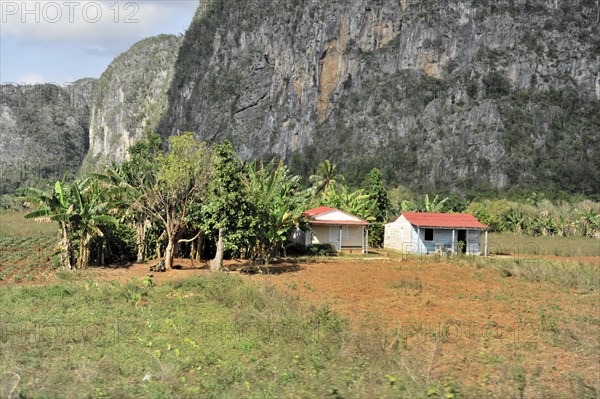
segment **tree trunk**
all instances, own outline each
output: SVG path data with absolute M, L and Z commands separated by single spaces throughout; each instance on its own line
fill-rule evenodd
M 106 252 L 108 245 L 106 240 L 104 238 L 102 241 L 102 250 L 100 260 L 102 266 L 105 266 L 106 264 L 105 258 Z
M 216 254 L 214 259 L 210 263 L 210 270 L 214 272 L 217 271 L 222 271 L 223 261 L 224 246 L 223 237 L 223 233 L 221 229 L 219 229 L 218 238 L 216 249 Z
M 72 246 L 69 234 L 68 228 L 65 224 L 61 223 L 62 235 L 60 247 L 61 247 L 61 266 L 65 268 L 70 270 L 73 268 L 72 257 Z
M 175 235 L 173 234 L 168 237 L 168 243 L 165 252 L 165 267 L 170 270 L 173 266 L 173 261 L 176 248 L 176 244 L 177 239 Z
M 201 259 L 204 242 L 205 235 L 204 231 L 201 231 L 199 236 L 197 240 L 197 244 L 195 254 L 195 260 L 200 261 Z
M 79 258 L 77 264 L 78 269 L 82 269 L 86 268 L 89 264 L 90 252 L 90 245 L 91 237 L 85 235 L 81 238 L 80 245 L 80 251 Z
M 147 219 L 142 221 L 137 221 L 135 226 L 136 232 L 137 257 L 137 262 L 139 263 L 145 261 L 146 247 L 146 243 L 145 239 L 147 230 L 149 224 Z

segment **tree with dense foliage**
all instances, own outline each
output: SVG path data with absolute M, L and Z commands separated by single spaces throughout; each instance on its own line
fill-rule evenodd
M 169 139 L 171 151 L 167 153 L 145 154 L 145 161 L 153 166 L 143 173 L 132 177 L 136 182 L 136 186 L 139 191 L 139 196 L 135 202 L 134 207 L 158 222 L 164 229 L 167 241 L 165 253 L 165 263 L 167 268 L 172 268 L 174 256 L 178 245 L 178 241 L 187 226 L 190 206 L 205 201 L 208 191 L 208 185 L 212 174 L 211 155 L 209 150 L 203 143 L 196 141 L 191 133 L 185 133 L 180 136 L 174 136 Z
M 119 169 L 116 169 L 118 176 L 122 177 L 119 187 L 126 187 L 125 196 L 125 201 L 133 205 L 126 209 L 124 219 L 126 223 L 130 224 L 134 227 L 136 235 L 137 255 L 137 261 L 141 262 L 145 260 L 147 249 L 147 243 L 146 236 L 149 230 L 157 220 L 154 216 L 157 212 L 147 212 L 140 205 L 143 198 L 143 191 L 141 187 L 156 185 L 156 161 L 159 155 L 162 151 L 162 141 L 159 135 L 154 133 L 147 133 L 146 137 L 129 147 L 129 159 L 124 162 Z
M 272 161 L 268 164 L 253 162 L 248 165 L 247 170 L 250 198 L 256 209 L 256 222 L 255 226 L 256 242 L 253 251 L 255 255 L 269 263 L 271 259 L 277 252 L 285 240 L 290 229 L 297 224 L 307 203 L 308 193 L 299 189 L 299 176 L 293 176 L 282 162 L 276 163 Z
M 375 220 L 373 216 L 374 213 L 375 203 L 365 191 L 364 189 L 359 189 L 352 191 L 344 185 L 340 185 L 337 189 L 329 191 L 327 196 L 323 198 L 320 204 L 340 209 L 351 214 L 363 219 L 372 221 Z
M 214 172 L 210 185 L 210 198 L 207 204 L 203 207 L 206 217 L 204 224 L 208 229 L 219 231 L 216 245 L 217 251 L 215 257 L 211 263 L 211 271 L 221 271 L 225 249 L 238 249 L 249 244 L 249 235 L 253 230 L 253 224 L 257 221 L 253 217 L 254 209 L 248 198 L 248 188 L 244 181 L 244 172 L 243 165 L 230 142 L 226 141 L 214 146 Z
M 369 244 L 374 247 L 381 247 L 383 244 L 384 226 L 387 221 L 392 208 L 390 199 L 384 183 L 382 174 L 380 170 L 374 167 L 369 173 L 366 180 L 366 190 L 365 192 L 373 203 L 372 212 L 372 216 L 374 220 L 369 228 Z
M 429 194 L 425 194 L 422 200 L 418 200 L 410 201 L 406 200 L 401 202 L 401 211 L 416 212 L 423 212 L 436 213 L 443 212 L 446 210 L 445 203 L 449 200 L 447 197 L 442 199 L 437 194 L 430 200 Z

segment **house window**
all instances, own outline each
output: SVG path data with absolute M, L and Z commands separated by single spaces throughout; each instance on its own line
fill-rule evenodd
M 343 226 L 342 229 L 342 239 L 349 239 L 350 237 L 350 231 L 348 226 Z
M 424 240 L 427 241 L 433 241 L 433 229 L 424 229 Z

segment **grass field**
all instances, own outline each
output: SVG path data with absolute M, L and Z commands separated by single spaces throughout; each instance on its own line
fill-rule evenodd
M 3 287 L 0 301 L 2 333 L 0 341 L 2 397 L 39 398 L 72 397 L 110 398 L 127 397 L 160 398 L 178 397 L 201 398 L 394 397 L 426 398 L 459 391 L 460 386 L 449 381 L 426 381 L 421 377 L 413 379 L 400 364 L 401 353 L 374 344 L 365 346 L 365 340 L 349 329 L 346 322 L 325 306 L 309 308 L 261 284 L 246 282 L 237 277 L 223 275 L 202 277 L 155 286 L 139 280 L 122 285 L 91 280 L 77 284 L 68 283 L 41 287 Z
M 75 271 L 55 270 L 52 249 L 56 241 L 56 226 L 37 224 L 14 215 L 0 215 L 0 234 L 0 366 L 0 398 L 314 398 L 372 398 L 598 398 L 600 394 L 600 257 L 591 257 L 594 242 L 578 239 L 564 258 L 542 253 L 553 246 L 568 248 L 568 239 L 541 237 L 538 254 L 480 257 L 464 256 L 404 256 L 388 251 L 378 251 L 365 258 L 355 254 L 332 257 L 301 258 L 274 266 L 269 274 L 246 276 L 233 272 L 215 275 L 183 259 L 177 262 L 185 267 L 147 278 L 148 265 L 139 264 L 124 268 Z M 229 268 L 239 269 L 243 262 L 229 261 Z M 512 243 L 510 235 L 492 238 Z
M 488 248 L 489 254 L 510 254 L 533 255 L 560 256 L 566 257 L 571 256 L 600 256 L 600 240 L 594 238 L 570 236 L 566 237 L 553 236 L 535 237 L 514 233 L 490 233 L 488 240 Z

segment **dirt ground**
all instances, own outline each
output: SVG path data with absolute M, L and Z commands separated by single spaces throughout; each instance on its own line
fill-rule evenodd
M 274 285 L 284 292 L 316 306 L 328 305 L 348 320 L 353 329 L 372 332 L 377 345 L 388 347 L 399 346 L 408 354 L 405 366 L 410 373 L 426 380 L 442 378 L 446 375 L 465 384 L 501 397 L 518 397 L 520 390 L 510 390 L 519 385 L 528 398 L 554 397 L 562 392 L 569 399 L 575 392 L 585 392 L 586 387 L 600 388 L 600 297 L 597 292 L 571 290 L 545 283 L 532 283 L 513 277 L 502 277 L 492 269 L 446 262 L 421 262 L 417 260 L 353 259 L 349 257 L 311 263 L 282 263 L 274 265 L 268 274 L 250 274 L 240 273 L 250 265 L 243 261 L 228 261 L 224 264 L 230 273 L 240 274 L 252 281 Z M 207 262 L 193 262 L 187 259 L 175 259 L 176 269 L 164 273 L 148 272 L 149 264 L 135 264 L 125 268 L 92 268 L 88 272 L 98 279 L 124 282 L 151 274 L 157 283 L 210 273 Z M 600 258 L 577 260 L 600 266 Z M 59 280 L 56 275 L 47 279 L 45 284 Z
M 252 276 L 248 278 L 273 284 L 290 294 L 315 304 L 327 304 L 350 320 L 353 326 L 366 330 L 380 330 L 381 324 L 390 329 L 383 345 L 390 345 L 396 340 L 421 361 L 417 372 L 429 378 L 446 374 L 451 375 L 466 384 L 489 388 L 491 392 L 500 392 L 496 388 L 524 381 L 527 397 L 546 397 L 564 389 L 565 397 L 571 397 L 575 376 L 582 376 L 585 386 L 600 387 L 600 348 L 599 343 L 600 299 L 597 293 L 561 289 L 549 284 L 536 284 L 513 278 L 501 278 L 496 271 L 449 263 L 407 261 L 355 260 L 302 265 L 296 272 Z

